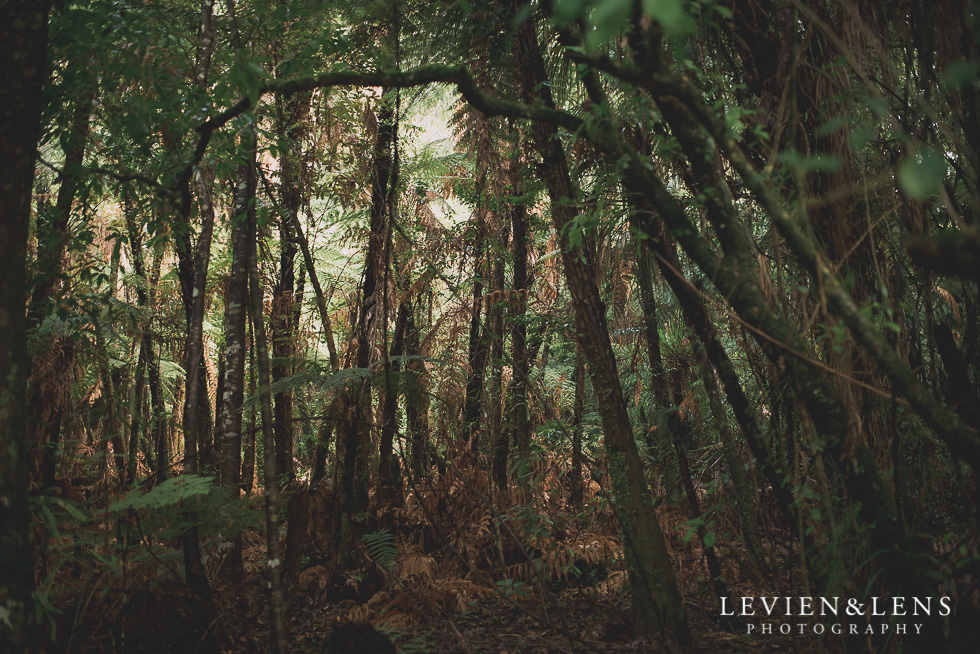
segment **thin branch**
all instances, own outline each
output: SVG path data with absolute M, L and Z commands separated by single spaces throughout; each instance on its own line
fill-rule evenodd
M 82 172 L 107 176 L 121 183 L 132 182 L 140 182 L 152 188 L 160 197 L 172 201 L 177 197 L 173 189 L 168 187 L 151 177 L 130 171 L 120 171 L 94 165 L 82 167 Z M 54 172 L 60 177 L 66 175 L 65 170 L 48 161 L 38 151 L 37 159 L 41 164 Z

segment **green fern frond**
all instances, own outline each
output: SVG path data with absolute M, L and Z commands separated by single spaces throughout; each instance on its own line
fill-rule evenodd
M 397 554 L 397 550 L 394 541 L 394 535 L 389 529 L 382 529 L 378 531 L 366 534 L 362 536 L 362 540 L 367 548 L 370 558 L 387 571 L 393 570 Z

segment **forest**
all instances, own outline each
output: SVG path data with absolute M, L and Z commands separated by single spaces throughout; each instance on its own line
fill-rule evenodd
M 547 652 L 975 652 L 980 633 L 980 2 L 952 0 L 0 0 L 0 652 L 542 653 Z

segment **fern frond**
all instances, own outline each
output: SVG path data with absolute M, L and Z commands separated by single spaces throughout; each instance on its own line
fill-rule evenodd
M 366 534 L 362 538 L 371 559 L 381 567 L 390 572 L 394 569 L 397 552 L 394 541 L 394 535 L 389 529 L 382 529 L 378 531 Z

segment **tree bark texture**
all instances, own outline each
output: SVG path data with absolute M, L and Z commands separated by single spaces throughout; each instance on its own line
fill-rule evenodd
M 272 294 L 272 309 L 270 317 L 270 333 L 274 358 L 271 371 L 273 381 L 278 383 L 293 373 L 296 286 L 295 269 L 296 245 L 294 235 L 303 201 L 303 139 L 308 121 L 312 94 L 307 92 L 281 99 L 279 133 L 289 141 L 289 149 L 280 157 L 280 272 Z M 276 446 L 276 462 L 281 486 L 291 482 L 295 476 L 293 460 L 294 449 L 293 394 L 291 389 L 276 392 L 274 410 Z
M 276 456 L 272 402 L 268 388 L 271 382 L 268 342 L 263 313 L 263 293 L 257 265 L 256 218 L 250 212 L 248 221 L 247 256 L 249 290 L 250 314 L 254 331 L 254 343 L 259 375 L 258 383 L 260 392 L 261 427 L 263 436 L 263 470 L 266 511 L 266 571 L 271 595 L 269 605 L 272 628 L 272 647 L 277 654 L 287 654 L 285 611 L 281 571 L 282 562 L 279 543 L 279 488 L 276 470 Z
M 392 148 L 396 137 L 392 93 L 384 88 L 377 114 L 378 130 L 372 158 L 371 193 L 368 245 L 365 261 L 360 304 L 357 311 L 354 332 L 356 338 L 355 367 L 367 371 L 375 359 L 372 353 L 382 311 L 381 294 L 387 291 L 383 287 L 385 264 L 383 260 L 386 247 L 389 192 L 388 186 L 392 168 Z M 369 476 L 368 458 L 370 448 L 369 427 L 367 417 L 370 413 L 371 397 L 370 385 L 365 381 L 346 392 L 338 433 L 338 474 L 340 481 L 338 494 L 337 527 L 335 533 L 337 551 L 341 555 L 340 568 L 348 569 L 355 564 L 357 555 L 355 544 L 356 534 L 354 519 L 367 507 Z
M 542 159 L 539 171 L 548 189 L 553 219 L 561 240 L 562 260 L 574 309 L 578 341 L 582 348 L 599 406 L 604 429 L 604 446 L 613 486 L 614 500 L 629 571 L 635 632 L 640 635 L 660 632 L 681 642 L 690 640 L 683 607 L 662 530 L 655 514 L 627 411 L 606 323 L 605 310 L 596 285 L 593 264 L 585 260 L 585 251 L 570 247 L 568 234 L 577 212 L 572 205 L 576 197 L 563 150 L 554 125 L 535 120 L 532 130 L 535 146 Z M 519 76 L 525 102 L 532 102 L 537 97 L 548 107 L 554 107 L 532 21 L 527 20 L 518 28 L 516 60 L 521 72 Z
M 31 195 L 45 75 L 45 55 L 47 44 L 49 2 L 32 0 L 3 0 L 0 5 L 0 84 L 4 97 L 0 112 L 0 245 L 0 449 L 4 453 L 0 458 L 0 607 L 8 619 L 0 621 L 0 649 L 12 652 L 23 651 L 28 636 L 27 621 L 32 609 L 33 563 L 29 538 L 28 475 L 29 471 L 26 412 L 27 348 L 25 307 L 27 299 L 26 260 Z
M 246 330 L 248 299 L 248 266 L 247 256 L 250 221 L 254 221 L 256 180 L 255 167 L 255 154 L 256 142 L 254 130 L 249 126 L 242 131 L 242 150 L 246 161 L 239 166 L 231 233 L 232 259 L 225 300 L 225 309 L 223 322 L 225 347 L 222 392 L 218 398 L 221 420 L 218 430 L 217 448 L 219 457 L 218 481 L 221 486 L 233 489 L 233 496 L 237 497 L 241 486 L 243 405 L 245 380 L 245 365 L 247 354 Z M 231 544 L 223 569 L 229 578 L 237 579 L 243 571 L 241 536 Z

